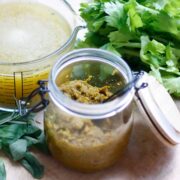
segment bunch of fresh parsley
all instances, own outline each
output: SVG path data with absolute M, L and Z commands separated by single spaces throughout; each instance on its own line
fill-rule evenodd
M 48 152 L 44 136 L 44 132 L 35 125 L 34 119 L 34 115 L 31 114 L 26 117 L 22 117 L 17 113 L 13 113 L 2 111 L 0 111 L 0 150 L 6 154 L 10 158 L 13 160 L 18 162 L 23 166 L 31 173 L 34 178 L 41 178 L 43 175 L 44 171 L 44 167 L 39 162 L 35 156 L 29 151 L 32 146 L 37 147 L 44 151 Z M 2 160 L 0 160 L 0 178 L 1 180 L 5 180 L 6 178 L 6 173 L 4 164 Z
M 85 36 L 85 40 L 79 42 L 77 48 L 89 47 L 93 47 L 106 49 L 119 55 L 126 60 L 133 70 L 141 69 L 148 71 L 158 79 L 167 89 L 170 93 L 180 98 L 180 0 L 94 0 L 93 2 L 81 4 L 81 16 L 87 24 L 88 31 Z

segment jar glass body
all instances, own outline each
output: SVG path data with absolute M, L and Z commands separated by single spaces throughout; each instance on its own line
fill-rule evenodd
M 79 19 L 68 5 L 62 0 L 3 0 L 0 3 L 0 5 L 13 4 L 27 4 L 32 6 L 33 4 L 43 6 L 41 7 L 46 7 L 47 10 L 54 12 L 57 12 L 58 17 L 63 19 L 62 21 L 67 23 L 68 28 L 69 36 L 64 42 L 57 45 L 57 48 L 51 51 L 41 53 L 44 55 L 38 55 L 35 59 L 29 60 L 25 59 L 21 62 L 17 62 L 17 59 L 12 57 L 12 61 L 7 61 L 2 58 L 0 61 L 0 109 L 2 110 L 13 111 L 16 106 L 15 102 L 15 98 L 20 99 L 28 96 L 34 89 L 38 87 L 37 81 L 43 79 L 47 79 L 51 68 L 56 61 L 59 57 L 73 49 L 76 38 L 77 33 L 80 28 L 79 25 Z M 22 16 L 18 19 L 18 14 L 17 17 L 20 25 L 17 25 L 16 29 L 12 32 L 10 32 L 12 35 L 11 41 L 13 42 L 13 32 L 16 38 L 19 34 L 20 38 L 15 42 L 24 43 L 23 39 L 21 39 L 21 36 L 24 38 L 28 38 L 28 34 L 25 34 L 24 30 L 26 30 L 26 26 L 22 24 Z M 32 44 L 37 41 L 38 37 L 34 39 L 31 37 Z M 32 105 L 39 100 L 35 98 L 31 104 Z M 45 24 L 43 17 L 41 21 Z M 13 49 L 6 49 L 7 52 Z M 26 19 L 26 12 L 24 12 L 25 16 Z M 49 24 L 50 29 L 52 24 Z M 42 16 L 38 14 L 37 17 Z M 23 27 L 25 29 L 20 29 Z M 41 43 L 38 45 L 41 46 Z M 41 12 L 45 14 L 47 13 Z M 23 21 L 25 23 L 27 21 Z M 7 37 L 11 37 L 10 35 Z M 50 16 L 47 17 L 51 18 Z M 33 25 L 36 26 L 36 24 Z
M 66 166 L 84 172 L 90 172 L 100 170 L 109 167 L 115 163 L 119 158 L 127 147 L 132 128 L 133 123 L 132 108 L 132 103 L 127 106 L 123 111 L 118 113 L 114 116 L 98 120 L 88 119 L 72 115 L 70 115 L 51 101 L 45 113 L 45 132 L 48 144 L 50 151 L 55 158 L 61 162 Z
M 50 93 L 49 92 L 50 103 L 45 112 L 45 132 L 49 148 L 52 155 L 66 166 L 75 169 L 85 172 L 91 172 L 107 168 L 116 162 L 124 151 L 128 143 L 132 128 L 133 122 L 133 108 L 132 101 L 134 93 L 133 88 L 124 95 L 109 103 L 94 105 L 89 105 L 75 102 L 66 97 L 57 89 L 56 84 L 60 71 L 56 73 L 63 66 L 62 70 L 66 68 L 65 63 L 72 64 L 74 59 L 77 65 L 76 57 L 83 57 L 78 63 L 82 64 L 83 59 L 96 59 L 95 61 L 98 61 L 95 57 L 99 58 L 105 62 L 109 62 L 121 68 L 122 63 L 116 64 L 120 61 L 123 62 L 120 58 L 104 51 L 93 49 L 87 49 L 85 50 L 80 50 L 75 52 L 75 54 L 71 53 L 64 58 L 62 58 L 53 68 L 49 81 L 49 85 Z M 122 72 L 126 78 L 127 82 L 131 80 L 132 76 L 130 71 L 126 65 L 125 67 L 120 70 L 127 72 Z M 69 69 L 65 72 L 69 73 Z

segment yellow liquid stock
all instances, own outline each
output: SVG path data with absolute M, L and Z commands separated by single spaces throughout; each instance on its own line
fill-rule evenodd
M 58 12 L 47 6 L 43 5 L 39 3 L 13 2 L 6 3 L 1 3 L 0 6 L 0 107 L 5 108 L 15 108 L 15 103 L 14 96 L 18 99 L 23 97 L 27 97 L 37 86 L 37 81 L 43 79 L 47 79 L 50 69 L 55 61 L 57 60 L 60 55 L 57 54 L 48 59 L 48 58 L 42 60 L 33 64 L 31 61 L 42 58 L 54 52 L 59 48 L 67 41 L 70 36 L 72 31 L 69 24 L 67 22 Z M 3 65 L 3 63 L 21 63 L 27 62 L 23 65 L 15 64 L 7 65 Z
M 13 73 L 13 75 L 6 75 L 4 76 L 0 75 L 0 106 L 6 108 L 14 108 L 15 106 L 15 97 L 18 99 L 20 99 L 24 97 L 27 97 L 32 91 L 38 87 L 38 83 L 37 85 L 38 80 L 43 80 L 48 78 L 49 70 L 50 67 L 46 67 L 46 69 L 42 70 L 35 69 L 38 71 L 36 72 L 21 72 Z M 33 104 L 36 102 L 32 102 Z

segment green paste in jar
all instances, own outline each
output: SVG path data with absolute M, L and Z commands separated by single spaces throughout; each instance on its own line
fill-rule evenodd
M 86 81 L 82 80 L 72 80 L 74 81 L 69 81 L 64 83 L 60 86 L 60 90 L 64 92 L 66 95 L 72 99 L 82 103 L 91 104 L 96 104 L 100 103 L 104 100 L 111 96 L 112 94 L 109 90 L 108 86 L 105 86 L 101 87 L 101 88 L 90 85 L 86 79 Z
M 110 166 L 116 162 L 123 151 L 127 145 L 131 130 L 132 125 L 131 121 L 128 123 L 131 118 L 131 112 L 132 108 L 131 104 L 118 116 L 113 117 L 100 120 L 96 120 L 86 119 L 79 117 L 70 115 L 63 111 L 60 112 L 51 104 L 47 111 L 45 115 L 45 130 L 48 144 L 51 152 L 53 156 L 65 165 L 72 168 L 85 172 L 90 172 L 100 170 Z M 75 100 L 79 102 L 84 103 L 96 104 L 101 102 L 107 98 L 112 95 L 108 87 L 109 86 L 98 87 L 94 87 L 86 81 L 82 80 L 72 80 L 64 83 L 59 87 L 66 95 Z

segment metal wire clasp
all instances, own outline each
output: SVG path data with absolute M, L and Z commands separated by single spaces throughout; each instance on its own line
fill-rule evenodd
M 144 75 L 144 72 L 142 71 L 138 72 L 133 72 L 133 74 L 134 78 L 129 82 L 122 87 L 122 88 L 117 90 L 113 95 L 103 101 L 102 103 L 108 102 L 118 97 L 123 95 L 127 92 L 132 88 L 136 86 L 135 85 L 140 78 Z
M 134 86 L 135 90 L 135 94 L 138 98 L 139 97 L 139 93 L 138 95 L 139 91 L 139 90 L 143 89 L 147 87 L 148 87 L 148 83 L 146 82 L 141 82 L 139 86 L 137 86 L 137 84 Z M 143 76 L 144 75 L 144 71 L 141 71 L 140 74 L 140 76 Z M 138 77 L 138 79 L 139 79 L 139 78 Z
M 40 111 L 47 107 L 49 103 L 49 101 L 50 100 L 46 99 L 46 93 L 50 91 L 48 90 L 47 86 L 47 82 L 49 81 L 45 80 L 39 80 L 38 83 L 39 87 L 31 92 L 28 97 L 24 98 L 23 98 L 20 100 L 15 99 L 16 101 L 16 102 L 18 109 L 19 113 L 21 116 L 25 116 L 32 112 L 34 112 L 35 113 Z M 30 108 L 27 107 L 30 105 L 30 101 L 36 96 L 39 95 L 40 99 L 40 101 L 32 107 Z

